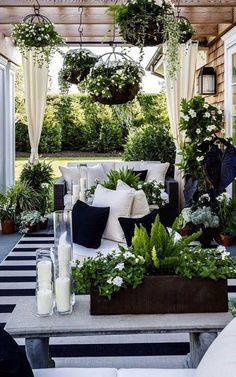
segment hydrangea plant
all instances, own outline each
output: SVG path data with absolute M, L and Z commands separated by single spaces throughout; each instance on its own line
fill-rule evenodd
M 53 24 L 44 22 L 37 22 L 33 23 L 29 22 L 22 22 L 13 26 L 12 35 L 23 56 L 26 57 L 28 51 L 33 51 L 33 56 L 35 63 L 37 63 L 40 68 L 43 64 L 45 62 L 49 64 L 51 56 L 57 46 L 64 44 L 64 40 L 57 32 Z

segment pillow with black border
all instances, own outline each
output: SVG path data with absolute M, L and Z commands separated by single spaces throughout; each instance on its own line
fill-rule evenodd
M 26 355 L 15 341 L 4 329 L 0 328 L 0 377 L 34 377 L 31 367 L 27 359 Z
M 140 181 L 144 182 L 146 179 L 146 175 L 147 177 L 148 170 L 134 170 L 133 173 L 137 176 L 138 176 Z
M 150 236 L 152 225 L 154 222 L 158 213 L 158 212 L 157 208 L 150 213 L 140 218 L 131 218 L 119 217 L 118 219 L 119 221 L 125 236 L 126 242 L 128 246 L 131 246 L 133 235 L 134 237 L 135 225 L 139 227 L 142 225 L 147 231 Z
M 98 249 L 101 244 L 101 240 L 108 220 L 110 208 L 108 207 L 98 207 L 90 206 L 83 202 L 78 200 L 73 207 L 72 212 L 72 220 L 73 238 L 73 242 L 88 248 Z

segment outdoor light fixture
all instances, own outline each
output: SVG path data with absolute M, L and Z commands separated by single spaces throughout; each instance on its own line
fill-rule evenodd
M 198 92 L 199 94 L 208 95 L 212 95 L 216 94 L 216 73 L 213 67 L 207 67 L 205 66 L 200 69 L 200 70 L 198 78 Z

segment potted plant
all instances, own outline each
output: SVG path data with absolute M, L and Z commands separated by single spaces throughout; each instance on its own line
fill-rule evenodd
M 79 48 L 81 49 L 76 49 L 70 50 L 64 55 L 63 68 L 59 72 L 58 79 L 60 90 L 65 93 L 70 89 L 71 83 L 77 85 L 86 78 L 90 71 L 90 70 L 95 64 L 98 60 L 98 57 L 93 54 L 89 49 L 83 49 Z
M 236 198 L 231 198 L 229 194 L 225 192 L 220 195 L 216 198 L 218 203 L 218 214 L 220 221 L 220 237 L 222 242 L 224 246 L 229 246 L 232 242 L 236 232 Z
M 24 22 L 17 24 L 13 25 L 12 35 L 23 56 L 25 57 L 27 56 L 27 52 L 32 50 L 35 63 L 36 62 L 40 68 L 45 61 L 48 65 L 49 64 L 51 56 L 54 51 L 56 47 L 64 44 L 64 40 L 57 32 L 53 24 L 49 22 L 44 22 L 42 18 L 42 21 L 38 22 Z
M 175 73 L 178 63 L 177 59 L 178 53 L 178 47 L 179 43 L 184 43 L 192 37 L 194 31 L 188 20 L 185 21 L 175 16 L 172 3 L 170 1 L 166 0 L 156 2 L 155 0 L 129 0 L 124 4 L 117 4 L 109 6 L 109 13 L 113 16 L 114 22 L 118 24 L 121 35 L 126 41 L 134 45 L 142 48 L 145 46 L 155 46 L 164 42 L 166 42 L 167 46 L 165 56 L 167 60 L 168 74 L 173 77 Z
M 107 104 L 112 105 L 125 103 L 134 99 L 140 90 L 142 77 L 144 73 L 143 68 L 138 64 L 132 60 L 127 59 L 122 61 L 121 60 L 113 61 L 109 63 L 101 62 L 97 63 L 85 80 L 80 85 L 91 95 L 94 100 L 103 104 Z
M 127 249 L 120 246 L 120 251 L 111 251 L 106 257 L 100 253 L 94 258 L 86 258 L 83 262 L 77 261 L 73 270 L 76 292 L 91 292 L 91 314 L 124 314 L 205 312 L 228 311 L 227 284 L 226 279 L 235 275 L 236 269 L 236 262 L 229 255 L 223 246 L 213 249 L 201 249 L 201 247 L 189 248 L 188 244 L 197 237 L 200 233 L 176 240 L 174 231 L 169 233 L 157 218 L 152 228 L 150 237 L 144 227 L 136 228 L 131 247 Z
M 149 205 L 158 205 L 159 208 L 165 205 L 166 200 L 163 198 L 162 194 L 164 191 L 164 187 L 162 183 L 159 183 L 155 180 L 151 181 L 148 181 L 138 185 L 138 188 L 143 190 L 145 194 Z
M 8 195 L 0 194 L 0 217 L 2 232 L 4 234 L 10 234 L 15 232 L 15 206 L 10 199 Z
M 19 231 L 22 233 L 32 233 L 37 231 L 40 223 L 42 223 L 47 220 L 40 214 L 40 212 L 33 210 L 35 211 L 25 211 L 21 213 L 20 220 Z
M 40 204 L 40 197 L 37 192 L 24 181 L 17 181 L 15 185 L 9 188 L 8 192 L 6 193 L 8 194 L 11 201 L 11 202 L 15 204 L 15 210 L 16 222 L 18 222 L 18 219 L 23 211 L 29 211 L 33 210 L 39 206 Z

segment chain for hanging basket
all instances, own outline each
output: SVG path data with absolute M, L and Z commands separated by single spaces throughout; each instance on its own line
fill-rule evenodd
M 91 70 L 90 74 L 84 83 L 84 87 L 90 94 L 94 100 L 103 104 L 107 104 L 111 105 L 118 104 L 124 104 L 134 99 L 140 90 L 142 77 L 144 73 L 144 69 L 129 56 L 122 52 L 116 52 L 114 48 L 113 48 L 112 52 L 103 54 L 95 65 Z

